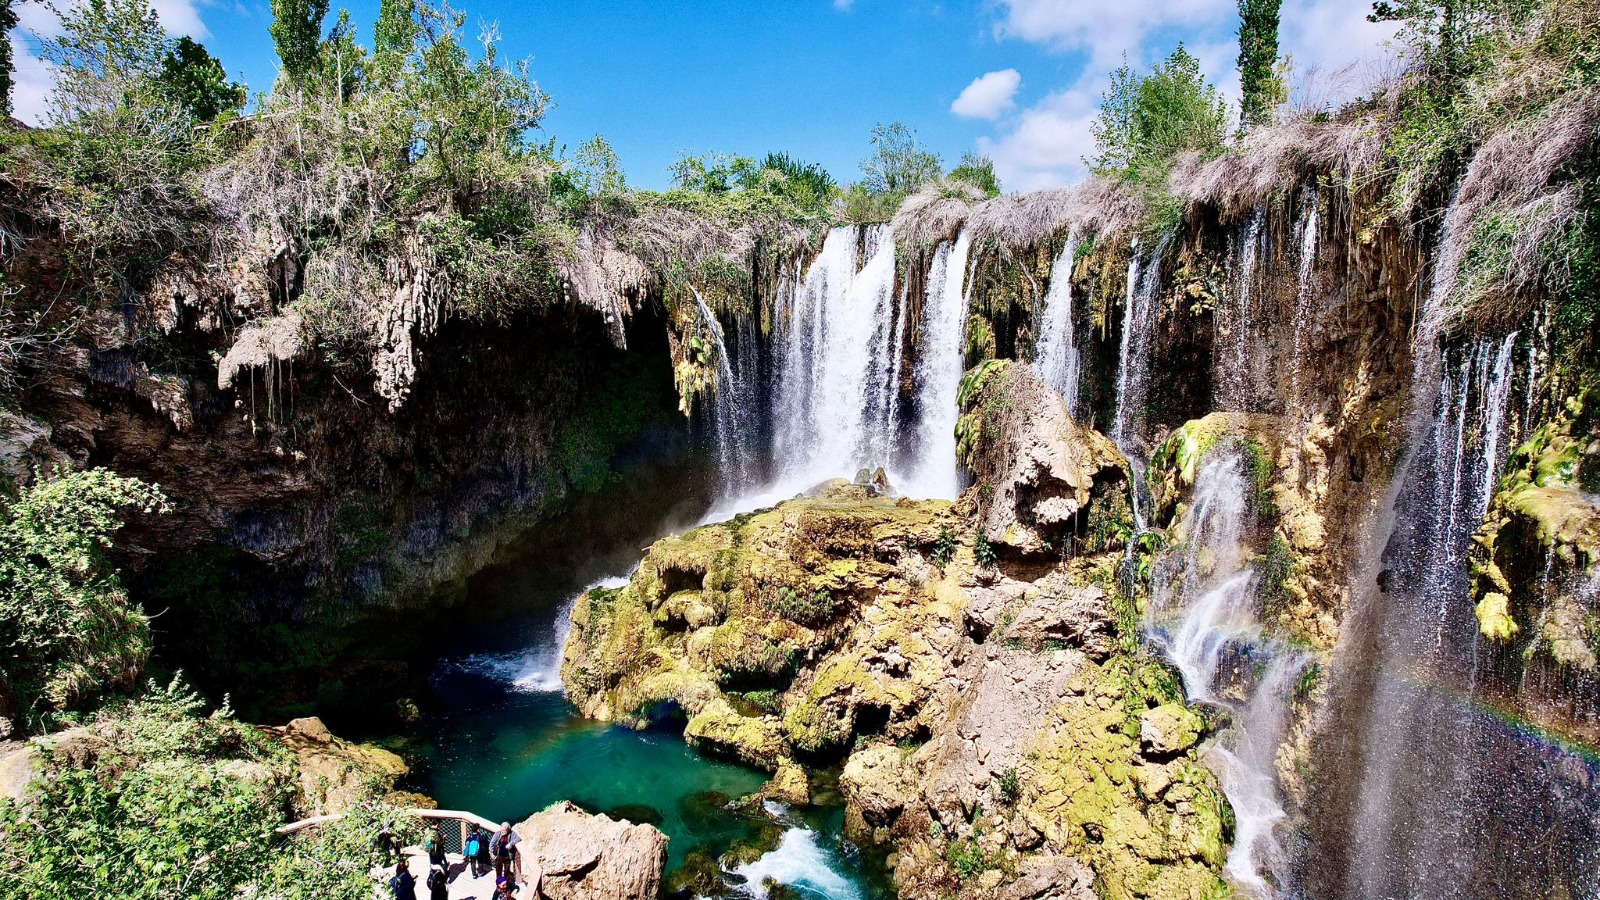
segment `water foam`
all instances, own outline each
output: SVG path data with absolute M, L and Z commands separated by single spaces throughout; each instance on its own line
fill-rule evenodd
M 747 879 L 742 891 L 759 900 L 765 900 L 770 895 L 765 885 L 768 880 L 787 886 L 803 897 L 818 900 L 861 900 L 861 892 L 834 868 L 835 860 L 822 844 L 816 831 L 805 828 L 792 828 L 783 835 L 777 848 L 750 862 L 734 869 L 733 873 Z

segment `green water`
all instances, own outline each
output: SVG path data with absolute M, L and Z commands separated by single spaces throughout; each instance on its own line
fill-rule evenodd
M 415 764 L 410 786 L 436 799 L 443 808 L 467 810 L 497 820 L 517 822 L 555 802 L 568 799 L 588 810 L 655 825 L 669 837 L 669 872 L 690 861 L 704 870 L 734 847 L 748 860 L 777 844 L 780 849 L 759 859 L 751 873 L 786 883 L 807 900 L 874 900 L 889 896 L 879 858 L 858 851 L 840 836 L 843 815 L 836 796 L 822 789 L 820 805 L 794 810 L 757 802 L 737 803 L 765 783 L 764 773 L 700 755 L 682 742 L 680 722 L 668 721 L 642 732 L 579 719 L 558 690 L 558 624 L 565 613 L 565 599 L 575 593 L 572 577 L 555 578 L 553 584 L 522 575 L 489 583 L 484 589 L 516 591 L 528 608 L 510 619 L 475 628 L 451 646 L 431 679 L 430 711 L 410 740 Z M 708 874 L 736 888 L 741 876 L 719 875 L 713 867 Z

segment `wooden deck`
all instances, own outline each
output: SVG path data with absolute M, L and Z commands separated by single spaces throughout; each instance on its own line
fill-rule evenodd
M 446 854 L 451 863 L 450 870 L 451 876 L 449 897 L 453 900 L 491 900 L 497 880 L 492 868 L 476 878 L 458 854 Z M 425 884 L 429 867 L 427 855 L 420 848 L 410 847 L 405 849 L 409 860 L 409 870 L 417 880 L 417 900 L 427 900 L 431 896 Z M 374 869 L 373 876 L 381 883 L 379 896 L 385 900 L 392 900 L 394 894 L 388 883 L 394 872 L 392 868 L 383 870 Z M 525 870 L 515 896 L 520 900 L 532 900 L 534 893 L 528 889 L 529 874 Z

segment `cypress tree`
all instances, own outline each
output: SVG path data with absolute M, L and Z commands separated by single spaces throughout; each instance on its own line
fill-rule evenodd
M 1240 21 L 1238 66 L 1241 78 L 1241 130 L 1247 130 L 1270 121 L 1272 110 L 1283 93 L 1275 69 L 1278 59 L 1281 0 L 1238 0 Z
M 9 116 L 13 113 L 12 95 L 14 84 L 14 64 L 13 53 L 8 34 L 18 23 L 18 16 L 13 7 L 13 0 L 0 0 L 0 115 Z
M 300 82 L 318 69 L 320 60 L 319 51 L 322 33 L 322 24 L 329 7 L 329 0 L 272 0 L 271 6 L 275 19 L 269 30 L 285 72 L 293 81 Z

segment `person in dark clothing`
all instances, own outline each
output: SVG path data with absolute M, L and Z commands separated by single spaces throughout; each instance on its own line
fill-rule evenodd
M 511 879 L 502 877 L 498 879 L 496 889 L 491 900 L 514 900 L 517 889 L 516 883 Z
M 410 872 L 406 861 L 402 860 L 396 864 L 394 877 L 389 880 L 395 900 L 418 900 L 416 893 L 416 881 Z
M 439 865 L 431 865 L 426 884 L 430 893 L 430 900 L 448 900 L 449 894 L 449 882 L 448 867 Z
M 430 867 L 440 867 L 448 872 L 449 866 L 448 859 L 436 830 L 428 836 L 425 843 L 425 849 L 429 858 Z
M 395 859 L 398 848 L 389 824 L 385 823 L 376 840 L 376 847 L 383 861 L 383 865 L 388 865 L 390 860 Z
M 512 829 L 509 822 L 502 823 L 500 830 L 495 834 L 490 843 L 490 848 L 497 876 L 515 882 L 519 876 L 518 845 L 521 839 Z

